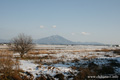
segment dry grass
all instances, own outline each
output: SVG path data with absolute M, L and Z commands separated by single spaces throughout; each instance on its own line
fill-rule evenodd
M 56 52 L 54 51 L 40 50 L 35 51 L 37 50 L 35 50 L 33 50 L 28 53 L 29 54 L 35 55 L 44 54 L 56 54 Z
M 103 55 L 106 57 L 113 57 L 111 55 L 105 54 L 107 55 Z
M 48 55 L 44 56 L 39 56 L 33 55 L 35 56 L 30 55 L 26 55 L 21 59 L 26 60 L 41 60 L 52 59 L 56 59 L 56 57 Z M 18 57 L 18 59 L 19 59 L 19 58 Z
M 3 50 L 1 50 L 0 53 L 0 74 L 3 74 L 1 75 L 0 76 L 0 80 L 9 80 L 8 77 L 12 77 L 14 73 L 18 72 L 19 68 L 19 61 L 17 60 L 13 60 L 13 55 L 11 51 Z
M 95 50 L 95 52 L 109 52 L 114 50 L 111 49 L 103 49 L 99 50 Z
M 13 56 L 13 52 L 8 50 L 0 50 L 0 57 L 7 57 L 5 56 L 9 57 L 7 56 L 12 57 Z
M 77 62 L 81 61 L 80 60 L 76 58 L 73 58 L 75 59 L 71 61 L 72 63 Z
M 77 70 L 77 68 L 78 67 L 74 66 L 69 67 L 74 70 Z
M 118 55 L 120 55 L 120 49 L 117 49 L 112 52 Z
M 71 52 L 92 52 L 93 50 L 81 49 L 83 50 L 75 50 Z
M 98 56 L 93 56 L 95 55 L 91 56 L 87 58 L 89 60 L 94 59 Z
M 14 58 L 13 59 L 13 55 L 12 51 L 4 50 L 0 50 L 0 80 L 34 80 L 33 79 L 30 75 L 30 78 L 27 78 L 28 75 L 26 72 L 27 75 L 25 76 L 20 74 L 20 73 L 24 73 L 24 71 L 22 70 L 20 70 L 19 65 L 19 60 Z M 24 79 L 23 78 L 24 76 Z
M 96 72 L 92 72 L 89 68 L 81 68 L 80 66 L 79 70 L 80 72 L 75 76 L 73 80 L 89 80 L 88 77 L 89 76 L 95 76 L 96 74 Z M 91 78 L 91 80 L 92 80 L 92 79 Z

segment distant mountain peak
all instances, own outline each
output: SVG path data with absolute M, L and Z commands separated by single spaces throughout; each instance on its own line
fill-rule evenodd
M 53 35 L 50 37 L 59 37 L 59 35 Z
M 8 40 L 0 39 L 0 43 L 8 43 L 10 41 Z
M 59 35 L 54 35 L 40 39 L 37 40 L 36 43 L 41 44 L 77 44 L 90 45 L 103 45 L 101 43 L 95 42 L 75 42 L 68 40 L 65 38 Z
M 55 38 L 64 38 L 62 36 L 58 35 L 53 35 L 48 37 Z
M 73 42 L 64 38 L 64 37 L 57 35 L 54 35 L 47 37 L 37 40 L 37 43 L 42 44 L 72 44 Z

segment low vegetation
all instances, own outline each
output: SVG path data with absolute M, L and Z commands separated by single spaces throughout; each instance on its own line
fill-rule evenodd
M 21 58 L 21 54 L 16 55 L 16 51 L 8 50 L 0 50 L 0 80 L 92 80 L 99 80 L 99 78 L 95 78 L 95 76 L 101 75 L 104 76 L 114 75 L 119 75 L 120 73 L 118 70 L 117 72 L 115 71 L 119 69 L 120 65 L 119 56 L 120 50 L 118 49 L 114 50 L 112 49 L 108 49 L 104 48 L 106 49 L 91 50 L 91 51 L 86 50 L 82 51 L 78 50 L 59 51 L 55 50 L 45 50 L 33 49 L 27 52 L 27 54 L 22 54 L 25 56 Z M 19 67 L 22 65 L 26 65 L 28 68 L 22 69 Z M 25 61 L 29 63 L 29 64 L 21 64 L 22 62 L 20 61 Z M 32 68 L 30 64 L 32 64 Z M 107 79 L 109 79 L 108 77 Z M 102 80 L 104 80 L 103 78 Z
M 13 54 L 11 53 L 7 53 L 10 51 L 5 50 L 4 51 L 0 51 L 0 80 L 12 80 L 15 76 L 16 75 L 17 76 L 18 75 L 20 70 L 19 67 L 19 61 L 17 60 L 13 60 Z
M 19 34 L 17 37 L 13 38 L 8 46 L 10 49 L 11 50 L 15 52 L 18 52 L 20 55 L 22 59 L 24 55 L 25 54 L 29 52 L 29 51 L 33 49 L 33 42 L 31 41 L 33 41 L 31 37 L 24 34 Z
M 111 49 L 102 49 L 98 50 L 95 50 L 95 52 L 109 52 L 114 50 Z
M 120 49 L 117 49 L 112 52 L 118 55 L 120 55 Z

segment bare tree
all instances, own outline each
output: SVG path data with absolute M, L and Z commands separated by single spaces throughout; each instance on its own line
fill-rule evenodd
M 16 52 L 19 52 L 20 56 L 23 57 L 23 55 L 32 49 L 33 49 L 33 45 L 32 41 L 33 41 L 31 37 L 23 34 L 19 34 L 19 35 L 11 40 L 9 47 L 10 49 Z

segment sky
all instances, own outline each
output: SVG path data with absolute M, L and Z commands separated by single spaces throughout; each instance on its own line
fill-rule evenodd
M 98 42 L 108 44 L 120 44 L 120 0 L 0 0 L 0 39 L 6 39 L 8 40 L 16 36 L 21 33 L 32 36 L 33 39 L 38 39 L 54 35 L 59 35 L 64 37 L 72 41 L 89 42 Z

